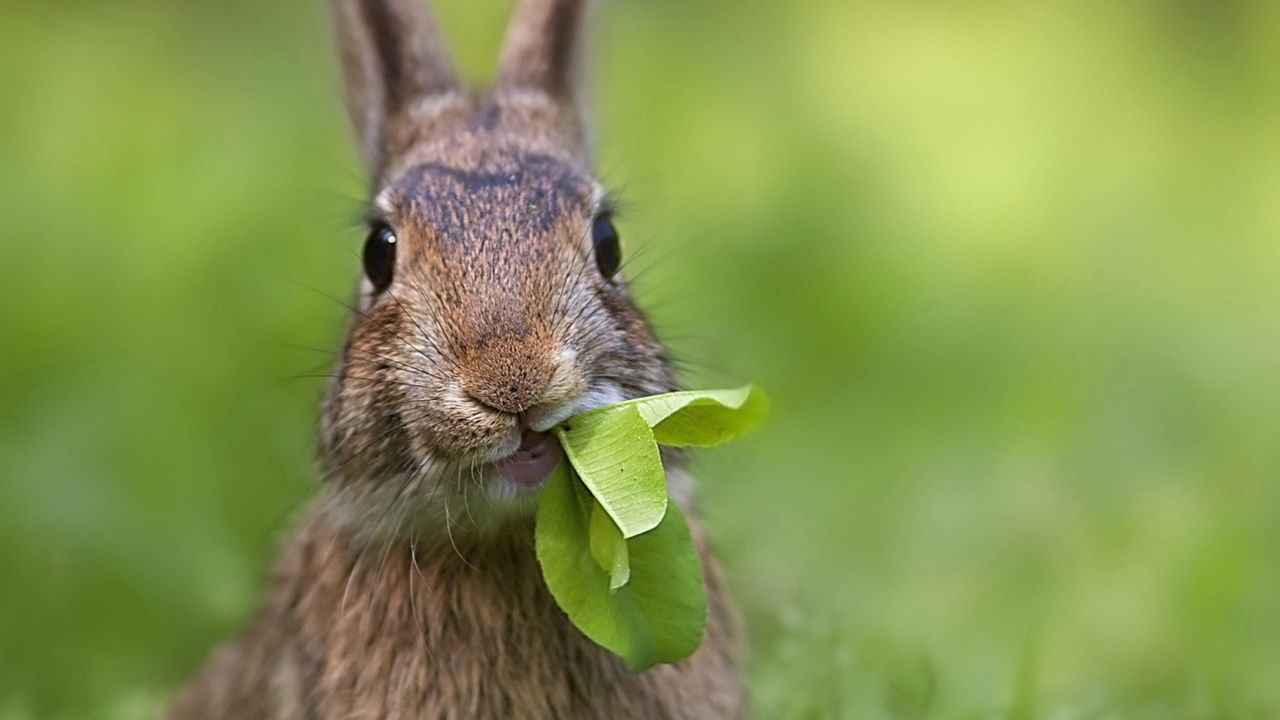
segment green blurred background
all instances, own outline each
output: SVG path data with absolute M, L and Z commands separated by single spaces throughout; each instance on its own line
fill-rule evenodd
M 759 381 L 776 401 L 770 426 L 749 441 L 700 457 L 705 513 L 752 631 L 751 689 L 759 718 L 1280 718 L 1280 159 L 1280 4 L 1270 0 L 1058 0 L 627 0 L 606 7 L 596 35 L 594 84 L 604 177 L 623 195 L 622 233 L 640 271 L 637 292 L 699 386 Z M 145 717 L 252 608 L 279 536 L 315 482 L 310 440 L 322 380 L 345 313 L 328 295 L 346 297 L 356 276 L 363 180 L 346 132 L 324 10 L 317 1 L 8 0 L 0 11 L 0 719 Z M 438 0 L 436 9 L 467 77 L 481 82 L 492 70 L 507 0 Z

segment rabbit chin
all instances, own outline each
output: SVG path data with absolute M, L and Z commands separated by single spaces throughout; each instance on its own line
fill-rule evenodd
M 516 485 L 504 477 L 493 463 L 467 462 L 425 463 L 422 471 L 367 483 L 347 483 L 327 489 L 321 500 L 322 509 L 334 526 L 373 543 L 385 543 L 396 539 L 427 540 L 446 538 L 457 543 L 496 536 L 531 524 L 542 482 Z
M 438 472 L 389 479 L 361 490 L 332 486 L 319 498 L 320 509 L 334 528 L 343 530 L 372 547 L 405 540 L 413 543 L 442 540 L 462 549 L 479 547 L 490 541 L 518 534 L 531 534 L 540 490 L 545 483 L 545 477 L 534 483 L 516 483 L 506 478 L 496 464 L 441 465 Z M 694 485 L 680 454 L 663 449 L 663 457 L 668 495 L 687 511 L 692 501 Z

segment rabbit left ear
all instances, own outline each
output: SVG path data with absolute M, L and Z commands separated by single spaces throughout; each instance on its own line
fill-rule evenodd
M 443 42 L 422 0 L 332 0 L 331 5 L 346 84 L 346 104 L 366 166 L 375 177 L 381 171 L 388 152 L 388 125 L 417 100 L 457 90 L 458 84 Z
M 541 92 L 556 101 L 575 104 L 577 100 L 580 70 L 579 61 L 582 31 L 590 0 L 520 0 L 508 25 L 498 70 L 496 86 L 498 90 Z

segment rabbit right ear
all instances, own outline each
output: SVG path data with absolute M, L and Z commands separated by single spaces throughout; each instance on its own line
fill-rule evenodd
M 454 91 L 458 84 L 443 42 L 422 0 L 331 0 L 332 10 L 345 79 L 347 110 L 356 133 L 364 163 L 371 174 L 377 176 L 381 171 L 387 155 L 388 125 L 417 100 Z
M 582 42 L 582 24 L 591 4 L 590 0 L 519 0 L 510 19 L 499 63 L 497 87 L 508 90 L 529 90 L 543 93 L 554 100 L 574 102 L 580 80 L 578 63 Z

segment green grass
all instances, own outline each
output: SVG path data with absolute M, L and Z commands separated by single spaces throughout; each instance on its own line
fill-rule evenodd
M 1280 6 L 1272 2 L 889 0 L 649 0 L 613 4 L 602 14 L 595 72 L 602 172 L 623 198 L 622 230 L 643 300 L 699 387 L 758 381 L 773 397 L 771 423 L 759 436 L 699 457 L 704 513 L 752 631 L 750 682 L 759 718 L 1280 718 L 1280 243 Z M 339 335 L 345 297 L 356 274 L 362 180 L 346 135 L 324 19 L 314 2 L 19 1 L 0 8 L 0 508 L 0 718 L 145 718 L 253 605 L 278 537 L 314 483 L 310 442 L 321 379 Z M 441 0 L 439 13 L 469 78 L 489 73 L 507 3 Z

